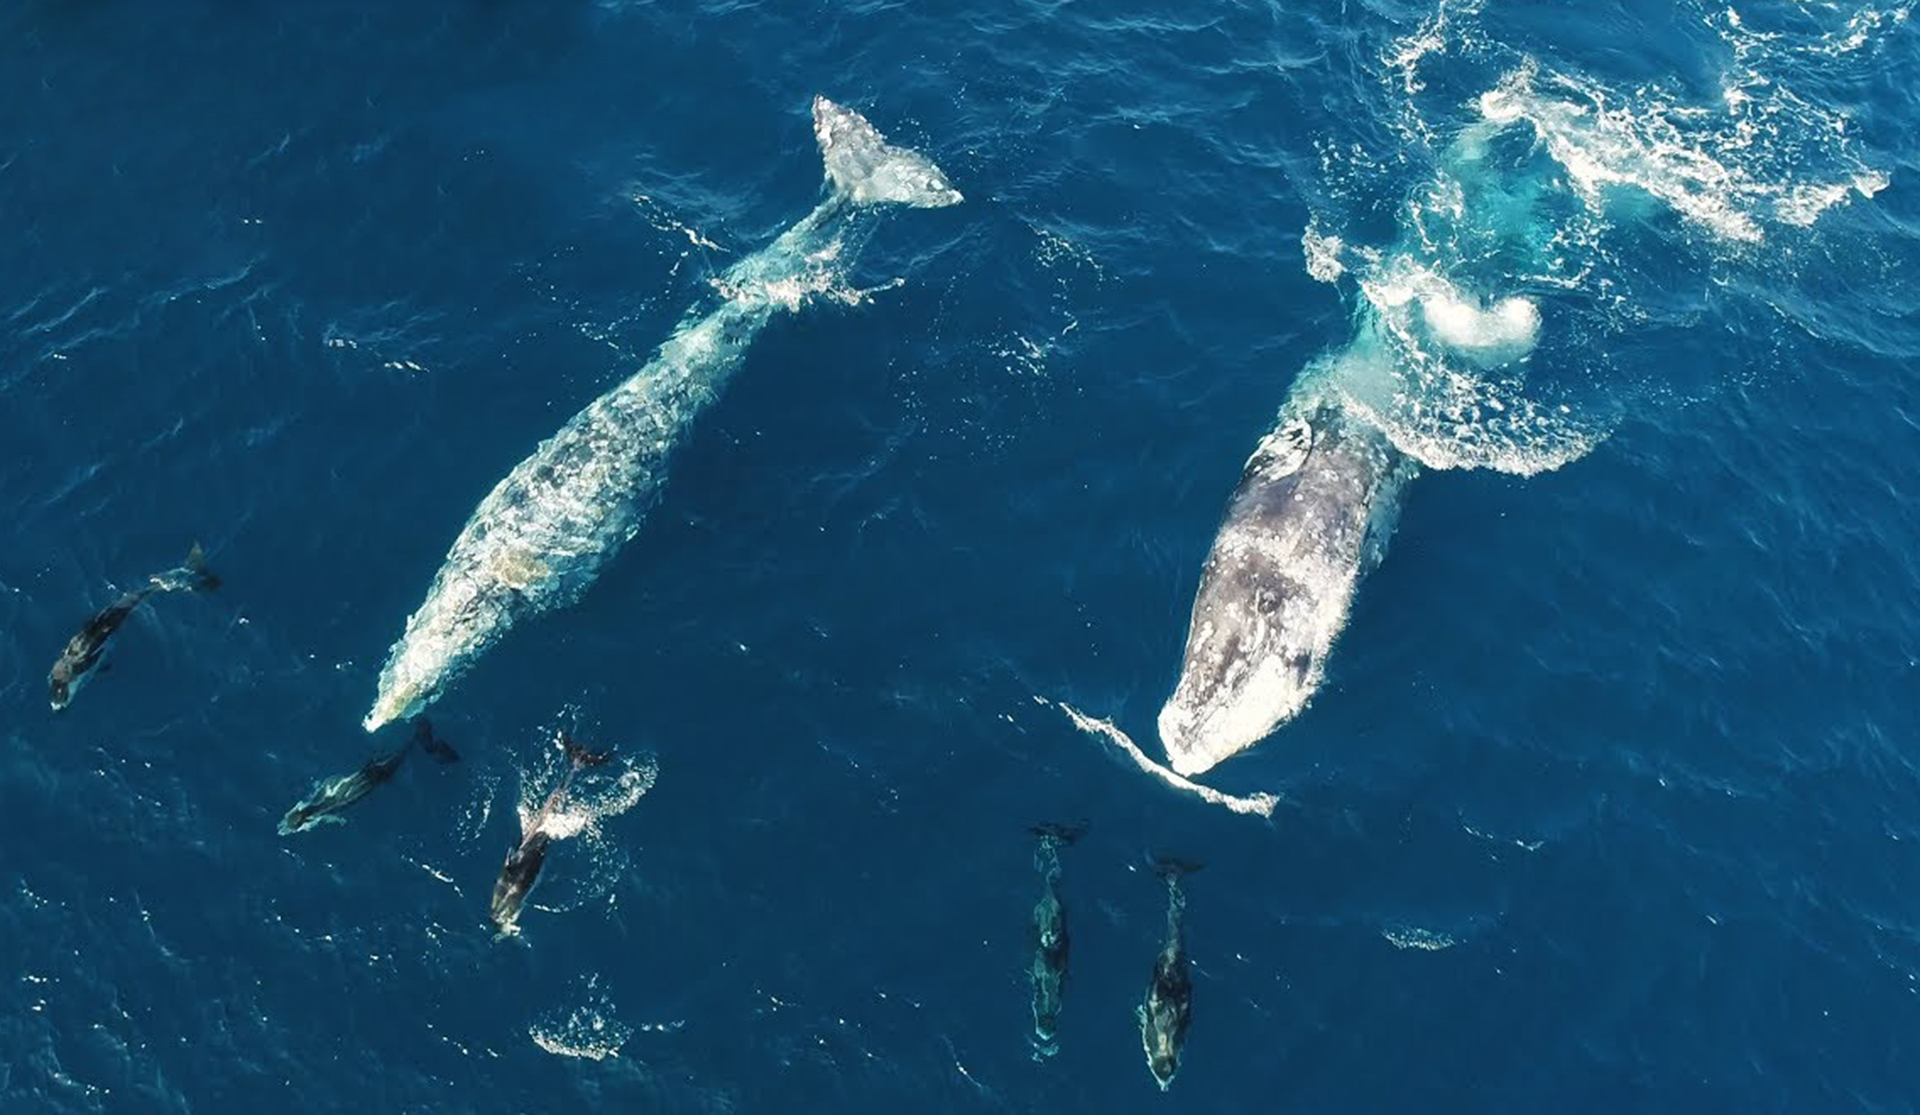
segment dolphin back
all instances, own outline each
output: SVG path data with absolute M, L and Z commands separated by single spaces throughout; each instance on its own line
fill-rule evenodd
M 835 193 L 859 204 L 895 203 L 925 208 L 952 206 L 964 200 L 937 165 L 921 153 L 891 144 L 862 115 L 818 95 L 812 105 L 816 138 L 824 160 L 826 175 Z

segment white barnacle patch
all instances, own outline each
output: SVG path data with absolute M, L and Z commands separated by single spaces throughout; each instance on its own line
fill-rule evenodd
M 1301 416 L 1281 423 L 1261 440 L 1248 462 L 1247 468 L 1260 467 L 1265 479 L 1278 479 L 1295 473 L 1306 463 L 1314 443 L 1314 432 L 1311 423 Z
M 497 582 L 517 590 L 523 590 L 547 578 L 550 574 L 548 566 L 528 547 L 515 545 L 501 548 L 493 553 L 488 570 Z

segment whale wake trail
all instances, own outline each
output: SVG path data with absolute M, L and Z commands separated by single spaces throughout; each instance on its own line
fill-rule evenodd
M 1142 770 L 1177 790 L 1239 814 L 1269 818 L 1282 800 L 1278 795 L 1262 792 L 1243 796 L 1233 795 L 1193 782 L 1147 756 L 1126 733 L 1109 720 L 1091 717 L 1062 702 L 1054 702 L 1035 696 L 1036 702 L 1059 708 L 1078 729 L 1106 740 L 1135 763 Z

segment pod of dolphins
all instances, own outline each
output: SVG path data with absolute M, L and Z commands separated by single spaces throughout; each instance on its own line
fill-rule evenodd
M 873 216 L 887 208 L 943 208 L 964 199 L 926 155 L 890 143 L 861 114 L 817 96 L 811 114 L 826 177 L 826 199 L 766 247 L 739 261 L 718 279 L 710 303 L 692 307 L 648 364 L 580 411 L 503 478 L 477 506 L 386 659 L 364 730 L 412 718 L 408 743 L 343 775 L 320 780 L 280 819 L 279 833 L 289 836 L 330 823 L 392 777 L 415 749 L 450 764 L 460 758 L 420 714 L 523 617 L 572 604 L 638 530 L 666 483 L 672 452 L 742 364 L 753 338 L 777 315 L 834 286 L 870 230 Z M 1329 382 L 1304 376 L 1244 467 L 1202 570 L 1177 685 L 1157 718 L 1160 738 L 1173 771 L 1194 776 L 1260 741 L 1305 708 L 1318 686 L 1360 580 L 1383 556 L 1403 490 L 1417 469 L 1376 427 L 1350 411 Z M 1184 940 L 1184 863 L 1167 859 L 1156 866 L 1167 888 L 1166 936 L 1137 1016 L 1149 1068 L 1164 1091 L 1177 1073 L 1190 1020 L 1192 987 Z M 106 651 L 115 634 L 146 602 L 169 594 L 209 592 L 220 585 L 197 544 L 180 566 L 152 576 L 89 618 L 60 653 L 49 674 L 51 708 L 65 711 L 86 682 L 107 669 Z M 1034 1057 L 1055 1053 L 1070 942 L 1060 888 L 1060 854 L 1086 827 L 1036 826 L 1043 893 L 1033 912 L 1032 1005 Z M 512 933 L 556 835 L 548 823 L 562 813 L 578 776 L 609 759 L 559 734 L 568 765 L 542 806 L 524 821 L 492 892 L 488 920 L 501 935 Z
M 1165 938 L 1156 958 L 1143 1001 L 1136 1009 L 1142 1044 L 1151 1074 L 1162 1091 L 1168 1090 L 1179 1070 L 1191 1017 L 1192 981 L 1185 943 L 1185 899 L 1181 877 L 1200 869 L 1197 863 L 1162 856 L 1154 861 L 1154 871 L 1168 889 Z M 1065 907 L 1061 892 L 1060 850 L 1076 842 L 1088 829 L 1086 822 L 1069 826 L 1048 822 L 1029 830 L 1039 839 L 1034 862 L 1043 884 L 1042 896 L 1033 909 L 1031 941 L 1033 952 L 1031 967 L 1034 1060 L 1054 1057 L 1059 1051 L 1058 1033 L 1071 946 Z

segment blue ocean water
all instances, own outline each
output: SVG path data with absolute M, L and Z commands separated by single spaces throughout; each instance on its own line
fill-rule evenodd
M 1920 441 L 1916 42 L 1911 0 L 1702 4 L 1360 0 L 1343 4 L 1093 2 L 764 4 L 9 5 L 0 20 L 0 414 L 0 512 L 12 529 L 0 556 L 0 1107 L 8 1112 L 681 1110 L 1200 1111 L 1913 1111 L 1920 1086 L 1905 1048 L 1920 1029 L 1919 529 L 1902 496 Z M 463 764 L 414 763 L 335 825 L 283 840 L 273 826 L 310 785 L 389 746 L 360 732 L 382 660 L 476 502 L 565 418 L 643 363 L 715 277 L 818 201 L 820 169 L 806 108 L 818 91 L 939 161 L 967 203 L 887 217 L 851 271 L 863 304 L 821 299 L 775 321 L 685 446 L 647 527 L 576 608 L 522 625 L 432 710 Z M 1174 684 L 1200 566 L 1242 463 L 1303 371 L 1330 365 L 1425 466 L 1308 713 L 1204 781 L 1285 799 L 1265 821 L 1177 794 L 1074 725 L 1057 703 L 1109 720 L 1155 755 L 1154 716 Z M 658 776 L 555 851 L 517 939 L 494 940 L 485 904 L 523 805 L 552 785 L 561 724 Z M 1027 983 L 1034 822 L 1085 818 L 1093 827 L 1062 859 L 1075 946 L 1057 1057 L 1033 1059 Z M 1157 853 L 1205 861 L 1187 884 L 1195 1021 L 1173 1095 L 1159 1100 L 1133 1020 L 1164 928 Z M 54 717 L 45 671 L 82 620 L 200 539 L 226 583 L 215 595 L 158 600 L 119 635 L 114 669 Z

